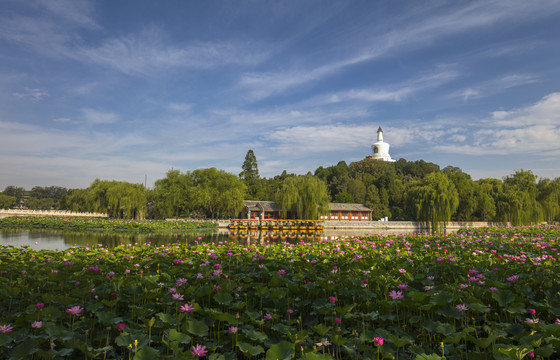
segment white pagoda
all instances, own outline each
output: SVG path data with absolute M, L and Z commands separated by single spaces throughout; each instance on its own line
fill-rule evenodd
M 383 131 L 380 126 L 377 132 L 377 141 L 372 145 L 372 149 L 373 153 L 371 157 L 372 159 L 390 162 L 396 161 L 392 159 L 389 153 L 389 144 L 383 141 Z

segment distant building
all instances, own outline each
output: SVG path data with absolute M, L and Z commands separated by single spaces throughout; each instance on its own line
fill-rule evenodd
M 371 209 L 361 204 L 335 203 L 330 203 L 328 214 L 320 216 L 318 220 L 349 221 L 371 221 Z M 279 207 L 277 203 L 273 201 L 262 201 L 244 200 L 245 205 L 241 215 L 242 218 L 251 219 L 279 219 Z
M 383 131 L 380 126 L 377 132 L 377 142 L 372 145 L 372 150 L 373 154 L 366 157 L 366 159 L 371 159 L 385 161 L 390 162 L 394 162 L 389 153 L 389 143 L 383 142 Z

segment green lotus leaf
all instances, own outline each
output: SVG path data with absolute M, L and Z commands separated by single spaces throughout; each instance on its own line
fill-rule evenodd
M 242 342 L 238 342 L 237 346 L 241 352 L 247 356 L 247 355 L 256 356 L 264 352 L 264 351 L 263 347 L 259 346 L 254 346 L 248 343 Z
M 198 320 L 189 320 L 183 326 L 183 330 L 184 330 L 196 336 L 203 337 L 207 336 L 209 331 L 209 327 L 207 326 L 205 322 Z
M 505 308 L 506 307 L 515 300 L 515 297 L 513 293 L 509 290 L 505 289 L 506 290 L 499 290 L 492 293 L 492 298 L 497 301 L 500 306 Z
M 213 298 L 218 304 L 223 305 L 228 305 L 232 302 L 233 298 L 229 293 L 223 291 L 221 291 L 216 294 Z
M 248 338 L 254 341 L 260 342 L 264 342 L 268 337 L 265 333 L 255 330 L 247 330 L 243 332 Z
M 330 355 L 331 354 L 326 354 L 311 352 L 306 352 L 308 353 L 304 353 L 300 358 L 300 359 L 305 360 L 332 360 L 335 358 Z
M 429 354 L 422 353 L 424 354 L 420 354 L 415 357 L 415 360 L 441 360 L 442 358 L 442 357 L 436 354 Z
M 533 350 L 532 348 L 528 348 L 519 346 L 512 346 L 498 345 L 496 348 L 498 352 L 498 353 L 503 354 L 507 356 L 511 359 L 520 360 L 524 358 L 527 354 Z
M 281 341 L 281 342 L 274 344 L 270 346 L 266 353 L 266 360 L 287 360 L 292 358 L 295 353 L 294 348 L 294 344 L 290 342 L 286 341 Z
M 325 336 L 332 327 L 327 326 L 323 324 L 319 324 L 314 326 L 313 326 L 312 330 L 316 332 L 319 336 Z
M 191 341 L 191 337 L 188 335 L 180 332 L 175 329 L 171 329 L 166 333 L 166 337 L 169 341 L 184 344 L 189 344 Z
M 133 360 L 155 360 L 160 359 L 160 352 L 157 350 L 153 348 L 149 347 L 144 347 L 134 355 Z
M 10 359 L 18 360 L 21 359 L 21 360 L 30 359 L 34 353 L 38 351 L 38 340 L 31 338 L 28 338 L 13 348 Z

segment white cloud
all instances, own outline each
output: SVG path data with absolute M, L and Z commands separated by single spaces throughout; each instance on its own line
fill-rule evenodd
M 368 149 L 376 140 L 379 125 L 375 124 L 357 125 L 359 124 L 333 124 L 333 125 L 299 126 L 287 127 L 270 132 L 264 137 L 278 145 L 272 145 L 276 151 L 283 153 L 288 153 L 297 156 L 297 154 L 306 155 L 316 153 L 350 151 L 358 149 Z M 385 127 L 384 132 L 392 134 L 384 140 L 392 145 L 402 145 L 410 142 L 418 136 L 415 130 L 401 129 L 395 128 Z
M 169 45 L 165 35 L 161 29 L 152 26 L 144 29 L 137 34 L 132 34 L 116 38 L 109 38 L 98 46 L 82 46 L 67 55 L 78 60 L 112 68 L 129 75 L 148 74 L 156 70 L 175 67 L 191 69 L 208 69 L 230 65 L 256 65 L 268 57 L 268 50 L 261 45 L 249 42 L 224 42 L 220 41 L 210 42 L 193 42 L 182 45 Z
M 512 4 L 498 1 L 476 1 L 442 10 L 431 5 L 424 9 L 419 6 L 410 6 L 409 11 L 401 15 L 400 21 L 393 16 L 389 25 L 373 21 L 370 27 L 361 26 L 351 31 L 345 30 L 346 37 L 340 37 L 331 52 L 345 55 L 330 56 L 331 62 L 317 62 L 315 56 L 302 65 L 299 60 L 296 67 L 289 64 L 279 71 L 250 72 L 241 76 L 239 84 L 240 88 L 247 90 L 251 100 L 258 100 L 284 92 L 289 89 L 326 78 L 350 66 L 370 61 L 395 51 L 405 51 L 429 44 L 441 38 L 451 36 L 461 32 L 480 29 L 505 23 L 514 23 L 541 17 L 560 10 L 560 3 L 552 1 L 536 4 L 519 1 Z M 424 15 L 419 17 L 418 12 Z
M 516 154 L 521 157 L 531 155 L 552 156 L 560 155 L 560 93 L 553 93 L 544 97 L 535 104 L 521 108 L 508 111 L 493 111 L 490 118 L 470 123 L 469 129 L 476 128 L 472 132 L 472 138 L 476 140 L 471 145 L 462 145 L 450 144 L 437 146 L 436 150 L 447 152 L 481 156 L 493 154 L 502 155 L 509 155 Z
M 29 98 L 32 102 L 36 102 L 41 100 L 49 95 L 48 91 L 36 88 L 33 88 L 33 89 L 25 87 L 23 92 L 16 92 L 12 93 L 12 95 L 19 99 Z
M 344 103 L 355 100 L 371 103 L 372 102 L 399 102 L 416 93 L 432 88 L 438 87 L 459 77 L 461 75 L 456 71 L 443 69 L 443 70 L 413 78 L 403 82 L 394 85 L 390 85 L 385 88 L 376 88 L 368 89 L 366 88 L 343 91 L 318 96 L 312 99 L 305 101 L 304 104 L 316 106 L 320 105 L 336 103 Z
M 110 112 L 105 112 L 97 110 L 85 108 L 81 110 L 82 114 L 82 118 L 85 123 L 93 125 L 104 124 L 110 124 L 115 123 L 119 120 L 119 116 L 117 114 Z
M 481 82 L 475 85 L 472 85 L 468 88 L 450 93 L 447 97 L 450 98 L 461 98 L 466 102 L 474 98 L 479 98 L 483 96 L 488 96 L 505 91 L 510 88 L 535 83 L 539 81 L 539 76 L 532 74 L 511 74 Z
M 66 22 L 69 22 L 81 27 L 92 28 L 98 28 L 99 26 L 92 17 L 94 10 L 94 8 L 91 2 L 86 0 L 35 0 L 39 5 L 45 9 L 52 15 Z

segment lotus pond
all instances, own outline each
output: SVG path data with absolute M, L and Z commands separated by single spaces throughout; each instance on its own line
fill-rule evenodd
M 0 359 L 292 359 L 485 359 L 560 358 L 560 271 L 558 263 L 560 227 L 540 226 L 519 228 L 467 230 L 446 235 L 378 235 L 322 240 L 250 245 L 234 241 L 192 244 L 142 245 L 79 247 L 56 251 L 7 246 L 0 248 Z

